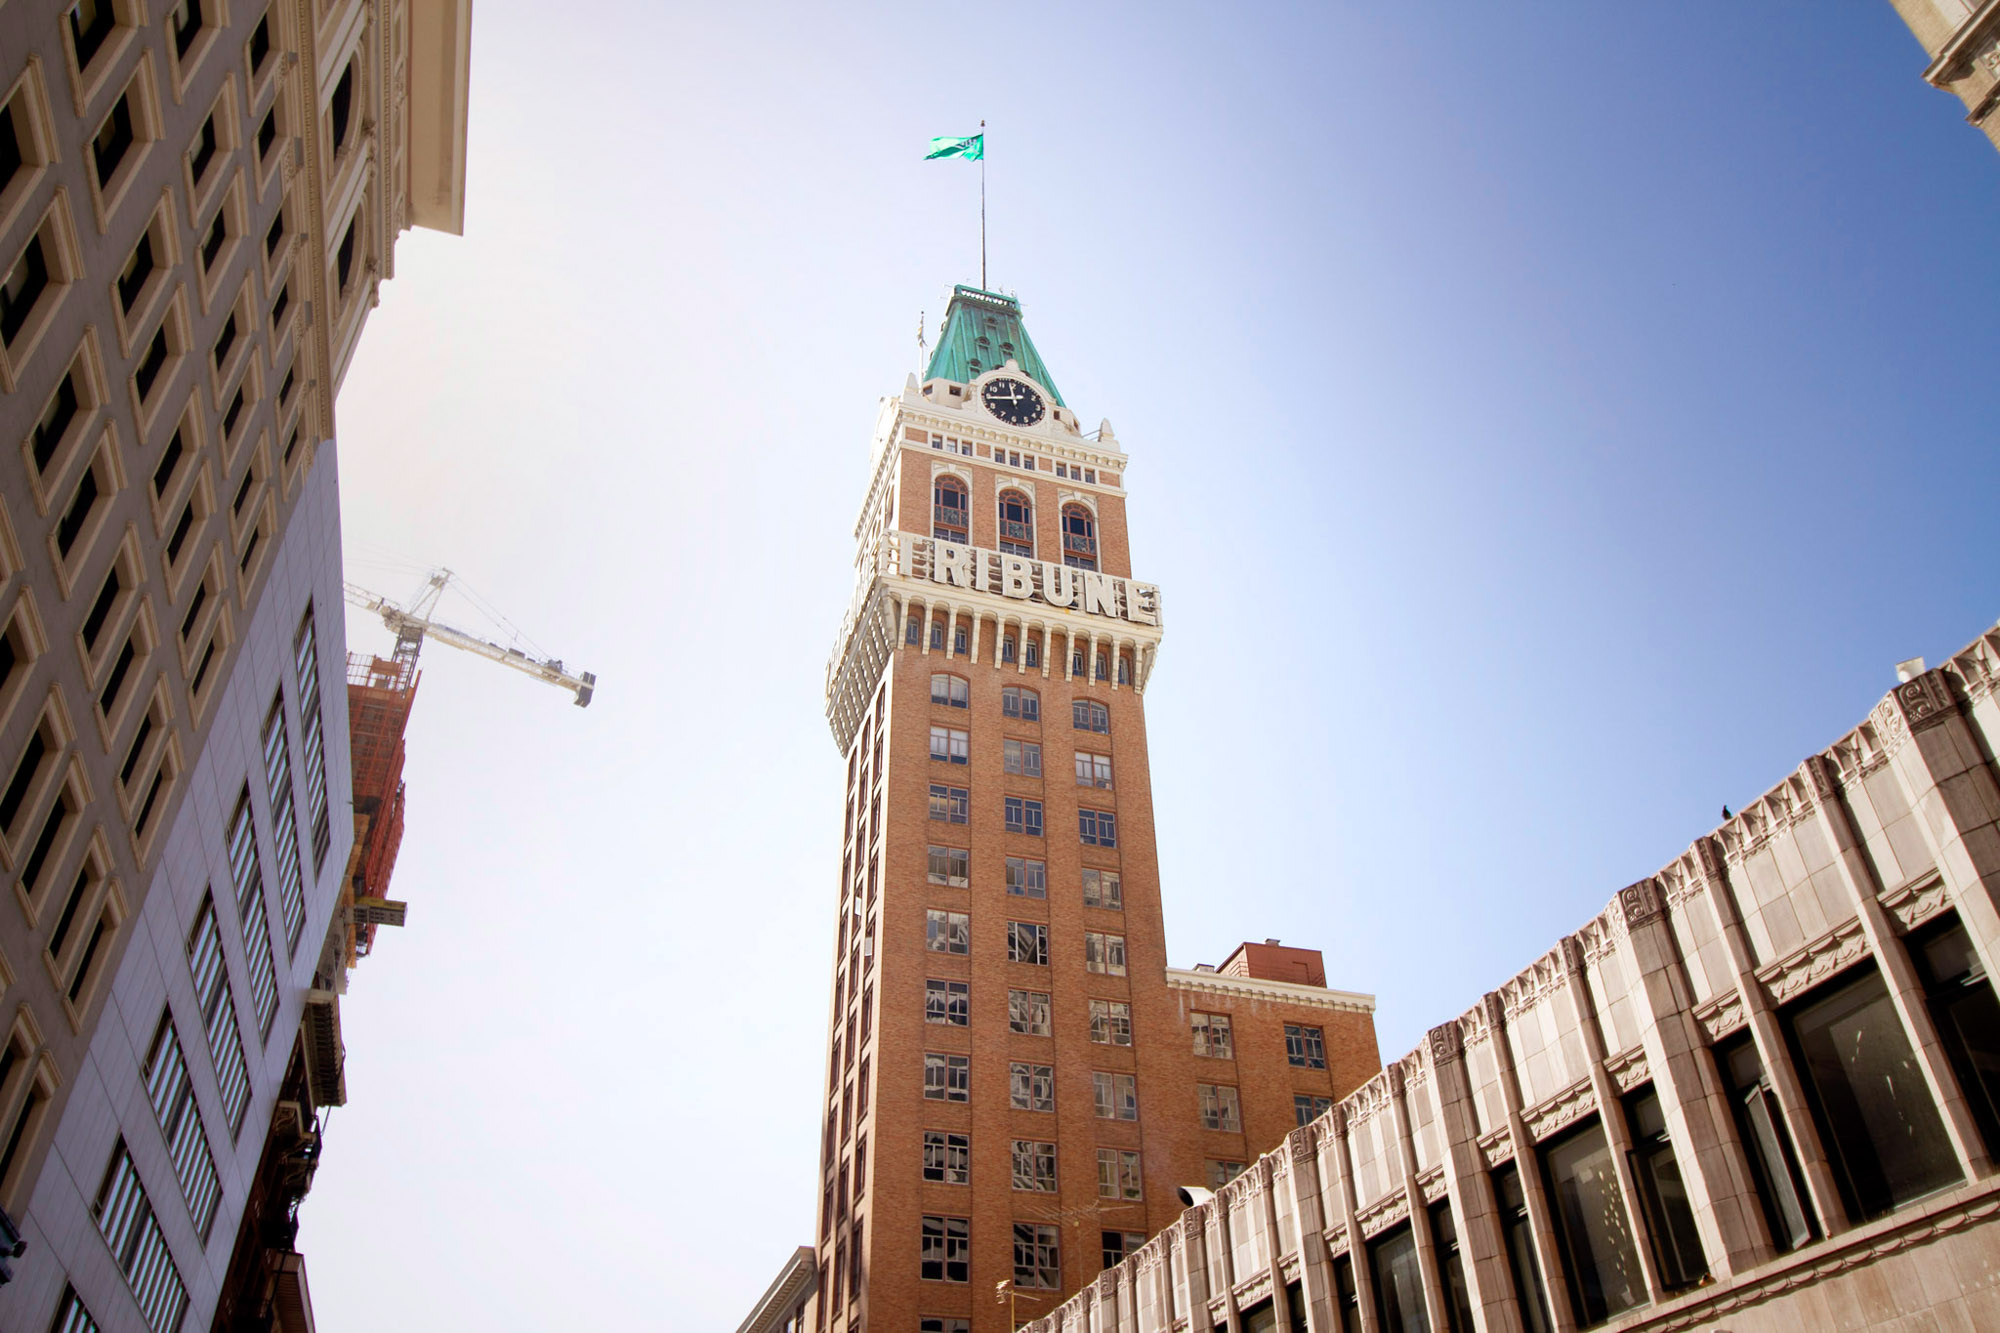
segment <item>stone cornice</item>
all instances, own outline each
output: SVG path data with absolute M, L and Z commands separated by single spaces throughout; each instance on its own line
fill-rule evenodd
M 1168 988 L 1223 997 L 1237 997 L 1349 1012 L 1372 1013 L 1376 1007 L 1375 995 L 1341 991 L 1303 984 L 1234 976 L 1213 972 L 1168 967 L 1162 972 Z

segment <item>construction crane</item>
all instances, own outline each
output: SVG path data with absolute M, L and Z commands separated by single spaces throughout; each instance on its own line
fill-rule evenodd
M 454 575 L 447 569 L 439 569 L 430 575 L 423 590 L 407 609 L 384 597 L 350 583 L 344 585 L 348 603 L 379 616 L 387 628 L 397 636 L 396 658 L 413 664 L 419 647 L 427 637 L 484 657 L 545 682 L 571 691 L 579 708 L 590 704 L 596 679 L 593 672 L 570 673 L 560 659 L 542 659 L 446 625 L 430 617 L 439 599 Z

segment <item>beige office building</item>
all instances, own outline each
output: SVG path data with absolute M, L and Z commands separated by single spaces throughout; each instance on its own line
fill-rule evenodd
M 1966 120 L 2000 147 L 2000 47 L 2000 0 L 1893 0 L 1895 7 L 1931 59 L 1922 76 L 1933 86 L 1956 95 L 1966 107 Z
M 0 1287 L 0 1329 L 302 1328 L 311 1320 L 302 1269 L 283 1225 L 318 1144 L 314 1108 L 340 1096 L 339 1045 L 301 1039 L 327 1030 L 347 936 L 339 888 L 351 841 L 333 402 L 404 228 L 458 230 L 462 213 L 469 4 L 462 0 L 10 0 L 0 7 L 0 518 L 0 867 L 14 890 L 0 917 L 0 1233 L 25 1243 Z

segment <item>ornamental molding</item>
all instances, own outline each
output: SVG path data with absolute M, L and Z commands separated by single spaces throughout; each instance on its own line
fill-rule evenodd
M 1435 1203 L 1446 1195 L 1446 1185 L 1442 1163 L 1434 1166 L 1416 1176 L 1416 1183 L 1419 1193 L 1426 1205 Z
M 1356 1226 L 1364 1240 L 1372 1238 L 1409 1216 L 1409 1200 L 1406 1190 L 1398 1186 L 1393 1192 L 1357 1211 L 1355 1219 Z
M 1460 1021 L 1454 1020 L 1430 1029 L 1427 1035 L 1427 1045 L 1433 1062 L 1442 1062 L 1456 1060 L 1462 1056 L 1464 1047 L 1464 1036 Z
M 1290 1159 L 1294 1166 L 1295 1172 L 1303 1168 L 1304 1164 L 1317 1160 L 1321 1138 L 1321 1127 L 1324 1122 L 1323 1116 L 1291 1132 L 1285 1137 Z
M 1330 1251 L 1337 1255 L 1347 1250 L 1347 1228 L 1344 1222 L 1338 1222 L 1326 1229 L 1324 1237 Z
M 1883 754 L 1887 757 L 1892 757 L 1899 752 L 1909 739 L 1909 732 L 1906 718 L 1893 693 L 1883 698 L 1870 715 L 1870 721 L 1880 742 Z
M 1260 1266 L 1254 1275 L 1234 1288 L 1235 1303 L 1240 1308 L 1254 1304 L 1272 1295 L 1272 1274 L 1268 1266 Z M 1224 1313 L 1218 1308 L 1218 1315 Z M 1218 1323 L 1225 1322 L 1218 1318 Z
M 1783 958 L 1761 969 L 1754 975 L 1764 985 L 1774 1004 L 1781 1004 L 1858 961 L 1868 954 L 1867 941 L 1858 915 Z
M 1693 1008 L 1693 1017 L 1708 1042 L 1713 1043 L 1741 1028 L 1747 1020 L 1740 990 L 1733 988 Z
M 1879 900 L 1896 922 L 1901 932 L 1906 933 L 1929 920 L 1951 904 L 1950 894 L 1936 869 L 1932 868 L 1912 881 L 1882 894 Z
M 969 501 L 972 487 L 972 478 L 970 469 L 958 463 L 939 460 L 933 460 L 931 466 L 931 476 L 933 487 L 941 476 L 950 476 L 965 483 Z
M 1533 1139 L 1539 1142 L 1584 1116 L 1597 1110 L 1597 1099 L 1589 1078 L 1578 1081 L 1524 1113 L 1523 1119 Z
M 1168 988 L 1197 994 L 1266 1001 L 1345 1012 L 1374 1013 L 1377 998 L 1370 994 L 1341 991 L 1298 983 L 1234 976 L 1222 973 L 1169 967 L 1162 971 Z
M 1761 849 L 1774 837 L 1813 815 L 1817 808 L 1810 786 L 1803 776 L 1794 772 L 1716 830 L 1727 860 L 1738 864 Z
M 1941 670 L 1926 671 L 1908 681 L 1899 683 L 1891 693 L 1912 733 L 1919 733 L 1942 723 L 1958 713 L 1958 706 L 1951 693 L 1947 677 Z
M 1502 1126 L 1477 1139 L 1477 1144 L 1485 1165 L 1490 1169 L 1514 1159 L 1515 1153 L 1511 1130 L 1506 1126 Z
M 1518 1019 L 1537 1005 L 1550 998 L 1565 988 L 1567 983 L 1560 956 L 1562 951 L 1558 949 L 1546 954 L 1504 985 L 1498 992 L 1507 1020 Z
M 1619 900 L 1614 900 L 1613 904 L 1602 914 L 1585 925 L 1576 935 L 1586 968 L 1600 964 L 1605 957 L 1619 952 L 1623 942 L 1621 929 L 1614 928 L 1614 917 L 1620 914 Z
M 1956 679 L 1958 687 L 1969 700 L 1982 700 L 1992 695 L 2000 684 L 2000 629 L 1988 631 L 1942 668 Z
M 1637 1044 L 1630 1049 L 1607 1057 L 1603 1063 L 1606 1075 L 1620 1093 L 1626 1093 L 1647 1081 L 1651 1076 L 1647 1057 L 1643 1046 Z
M 1714 1327 L 1717 1318 L 1746 1310 L 1897 1254 L 2000 1220 L 2000 1189 L 1989 1183 L 1975 1191 L 1959 1190 L 1935 1200 L 1927 1207 L 1913 1205 L 1914 1218 L 1891 1217 L 1793 1252 L 1769 1264 L 1749 1278 L 1700 1289 L 1643 1321 L 1648 1333 L 1676 1333 L 1685 1329 Z
M 1386 1070 L 1370 1079 L 1354 1091 L 1337 1109 L 1345 1110 L 1343 1129 L 1349 1134 L 1364 1127 L 1385 1109 L 1392 1094 Z
M 1870 718 L 1838 741 L 1824 753 L 1836 767 L 1842 785 L 1852 785 L 1882 766 L 1889 759 L 1890 747 L 1885 741 L 1874 714 Z

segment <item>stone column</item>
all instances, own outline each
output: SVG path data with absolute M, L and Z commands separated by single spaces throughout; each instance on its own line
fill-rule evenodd
M 1523 1327 L 1520 1307 L 1510 1276 L 1494 1191 L 1480 1147 L 1470 1079 L 1465 1066 L 1462 1029 L 1456 1020 L 1431 1029 L 1426 1039 L 1431 1063 L 1430 1088 L 1439 1136 L 1448 1197 L 1451 1203 L 1472 1304 L 1481 1333 L 1519 1333 Z
M 1572 1001 L 1585 1056 L 1588 1075 L 1598 1107 L 1600 1124 L 1608 1146 L 1650 1300 L 1656 1304 L 1667 1297 L 1659 1271 L 1649 1221 L 1640 1205 L 1631 1160 L 1631 1137 L 1617 1089 L 1604 1067 L 1606 1052 L 1588 989 L 1582 947 L 1577 936 L 1565 936 L 1560 942 L 1560 954 L 1565 974 L 1565 991 Z
M 1769 995 L 1757 977 L 1735 904 L 1734 889 L 1728 873 L 1726 861 L 1713 838 L 1705 837 L 1694 842 L 1695 865 L 1731 964 L 1747 1027 L 1785 1118 L 1822 1232 L 1830 1237 L 1847 1229 L 1850 1223 L 1829 1162 Z
M 1424 1199 L 1417 1180 L 1418 1173 L 1414 1151 L 1414 1119 L 1408 1111 L 1405 1074 L 1402 1064 L 1396 1062 L 1385 1069 L 1389 1087 L 1388 1107 L 1405 1197 L 1409 1223 L 1416 1249 L 1430 1327 L 1447 1330 L 1450 1326 L 1450 1308 L 1445 1293 L 1435 1244 Z
M 1042 676 L 1045 680 L 1049 678 L 1052 665 L 1051 651 L 1052 645 L 1052 628 L 1046 621 L 1042 626 Z
M 1229 1210 L 1223 1193 L 1218 1191 L 1210 1206 L 1206 1231 L 1207 1253 L 1212 1266 L 1210 1271 L 1221 1291 L 1211 1293 L 1211 1300 L 1219 1295 L 1224 1307 L 1223 1323 L 1229 1333 L 1241 1333 L 1240 1318 L 1235 1304 L 1234 1290 L 1238 1277 L 1234 1270 L 1234 1258 L 1229 1223 Z M 1199 1310 L 1204 1318 L 1209 1318 L 1208 1307 Z
M 1504 1004 L 1497 992 L 1489 992 L 1481 999 L 1482 1014 L 1490 1030 L 1503 1104 L 1506 1112 L 1517 1171 L 1529 1217 L 1531 1233 L 1554 1333 L 1575 1333 L 1577 1325 L 1564 1276 L 1565 1269 L 1540 1168 L 1540 1151 L 1527 1127 L 1515 1063 L 1506 1026 Z
M 1122 639 L 1115 635 L 1108 635 L 1110 660 L 1110 688 L 1114 693 L 1118 689 L 1119 665 Z
M 969 645 L 970 649 L 969 658 L 970 664 L 976 666 L 979 661 L 982 622 L 984 618 L 976 607 L 972 609 L 970 638 Z
M 935 619 L 936 609 L 931 599 L 927 596 L 922 599 L 924 610 L 924 619 L 919 633 L 920 655 L 928 656 L 930 651 L 931 627 Z
M 1180 1227 L 1187 1272 L 1190 1329 L 1199 1328 L 1193 1321 L 1197 1318 L 1204 1322 L 1209 1321 L 1209 1274 L 1207 1236 L 1207 1217 L 1217 1205 L 1212 1201 L 1186 1210 L 1176 1225 Z
M 1636 975 L 1632 994 L 1649 1072 L 1659 1099 L 1711 1275 L 1721 1280 L 1771 1257 L 1775 1252 L 1721 1078 L 1692 1017 L 1693 995 L 1680 966 L 1657 882 L 1648 878 L 1622 890 L 1612 909 L 1623 928 L 1629 962 Z
M 1340 1211 L 1346 1238 L 1346 1251 L 1357 1292 L 1357 1301 L 1363 1333 L 1382 1333 L 1376 1311 L 1373 1276 L 1357 1219 L 1358 1209 L 1355 1192 L 1345 1103 L 1334 1106 L 1331 1123 L 1334 1129 Z
M 1277 1177 L 1277 1153 L 1260 1154 L 1255 1166 L 1262 1192 L 1261 1205 L 1262 1218 L 1267 1240 L 1267 1269 L 1272 1287 L 1272 1306 L 1279 1329 L 1290 1329 L 1292 1320 L 1289 1295 L 1285 1289 L 1280 1251 L 1280 1234 L 1277 1223 L 1275 1192 Z
M 1825 757 L 1815 754 L 1801 768 L 1814 787 L 1816 812 L 1830 844 L 1836 849 L 1840 876 L 1856 903 L 1864 935 L 1906 1031 L 1962 1170 L 1968 1182 L 1992 1174 L 1994 1167 L 1968 1103 L 1931 1018 L 1921 982 L 1902 939 L 1879 899 L 1884 887 L 1863 845 L 1845 803 L 1844 791 Z M 1910 687 L 1934 684 L 1941 693 L 1945 684 L 1934 671 L 1900 686 L 1877 711 L 1911 727 L 1904 743 L 1890 743 L 1892 768 L 1898 756 L 1912 749 L 1916 731 L 1903 702 Z M 1932 789 L 1931 810 L 1919 810 L 1918 824 L 1935 851 L 1941 843 L 1925 815 L 1934 814 L 1945 804 Z M 1914 694 L 1925 730 L 1937 730 L 1940 713 L 1921 714 L 1923 703 L 1933 703 L 1941 711 L 1947 704 L 1920 690 Z
M 1289 1134 L 1285 1141 L 1291 1181 L 1291 1209 L 1299 1251 L 1300 1284 L 1307 1327 L 1313 1333 L 1322 1333 L 1339 1328 L 1332 1283 L 1331 1260 L 1325 1236 L 1326 1228 L 1323 1204 L 1324 1185 L 1318 1173 L 1318 1143 L 1327 1121 L 1317 1120 Z

